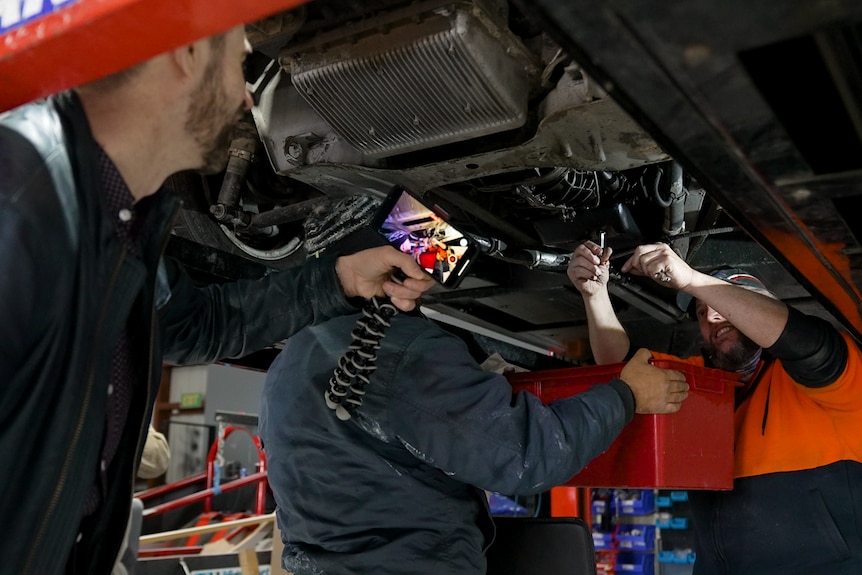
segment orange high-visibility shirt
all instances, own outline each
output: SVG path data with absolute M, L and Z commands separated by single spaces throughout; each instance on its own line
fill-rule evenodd
M 734 478 L 747 477 L 779 472 L 794 471 L 819 467 L 843 460 L 862 461 L 862 353 L 849 335 L 842 334 L 847 343 L 848 351 L 847 365 L 839 378 L 830 385 L 819 388 L 809 388 L 794 382 L 777 359 L 769 363 L 760 375 L 760 383 L 736 409 L 734 417 L 735 437 Z M 697 356 L 683 359 L 667 354 L 652 352 L 655 359 L 672 359 L 703 367 L 705 358 Z M 764 430 L 763 421 L 768 401 L 768 410 Z

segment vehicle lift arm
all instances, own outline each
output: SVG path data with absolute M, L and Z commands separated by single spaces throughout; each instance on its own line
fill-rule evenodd
M 255 0 L 251 3 L 232 0 L 64 0 L 3 0 L 0 6 L 0 112 L 99 78 L 146 60 L 158 54 L 226 30 L 239 24 L 257 21 L 277 12 L 298 6 L 306 0 Z

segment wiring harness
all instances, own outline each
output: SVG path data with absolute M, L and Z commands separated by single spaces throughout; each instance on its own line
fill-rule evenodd
M 351 333 L 353 340 L 345 354 L 340 358 L 329 382 L 329 389 L 325 391 L 324 396 L 327 406 L 336 412 L 336 416 L 343 421 L 350 419 L 355 411 L 361 406 L 366 387 L 370 382 L 369 378 L 376 368 L 377 351 L 380 347 L 380 340 L 385 336 L 385 329 L 391 325 L 390 321 L 399 311 L 387 298 L 380 298 L 373 297 L 362 309 L 363 317 L 357 320 L 357 326 Z

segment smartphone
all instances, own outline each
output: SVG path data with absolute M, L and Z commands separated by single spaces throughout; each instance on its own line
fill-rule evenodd
M 396 186 L 388 195 L 372 221 L 372 227 L 392 245 L 403 252 L 411 254 L 423 269 L 442 285 L 451 288 L 456 287 L 464 277 L 466 272 L 479 253 L 479 246 L 473 239 L 450 224 L 441 216 L 442 210 L 430 208 L 403 187 Z

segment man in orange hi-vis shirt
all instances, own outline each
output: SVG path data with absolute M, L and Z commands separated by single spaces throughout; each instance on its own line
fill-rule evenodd
M 801 313 L 778 300 L 757 278 L 741 270 L 720 270 L 708 275 L 694 270 L 666 244 L 640 245 L 621 268 L 621 272 L 648 277 L 662 285 L 679 291 L 681 308 L 694 311 L 703 341 L 703 354 L 682 361 L 739 373 L 741 384 L 736 393 L 734 487 L 729 491 L 692 491 L 689 495 L 695 532 L 695 575 L 731 574 L 735 575 L 808 574 L 850 575 L 862 573 L 862 353 L 855 339 L 823 319 Z M 629 354 L 629 339 L 613 310 L 607 288 L 611 250 L 587 241 L 574 251 L 567 274 L 583 297 L 587 311 L 591 347 L 597 364 L 621 361 Z M 654 351 L 654 357 L 681 359 Z

